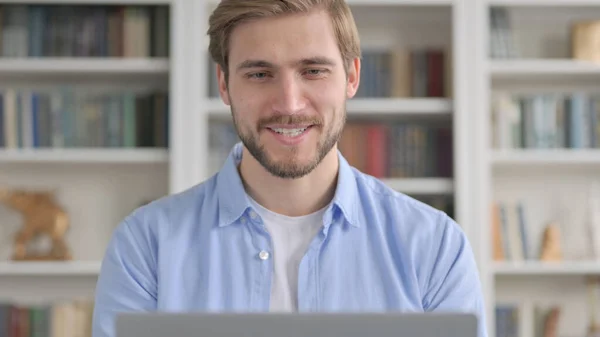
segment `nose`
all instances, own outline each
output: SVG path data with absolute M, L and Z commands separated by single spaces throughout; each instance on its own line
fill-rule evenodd
M 292 74 L 285 74 L 280 77 L 280 81 L 276 83 L 274 104 L 273 105 L 274 110 L 281 114 L 288 115 L 296 114 L 302 111 L 307 105 L 302 81 L 303 80 Z

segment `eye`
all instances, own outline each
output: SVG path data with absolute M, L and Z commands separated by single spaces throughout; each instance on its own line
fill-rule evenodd
M 250 73 L 246 75 L 247 78 L 254 79 L 263 79 L 267 77 L 269 75 L 265 72 L 253 72 L 255 73 Z
M 306 75 L 307 75 L 311 77 L 320 77 L 324 75 L 328 71 L 324 69 L 308 69 L 305 71 Z

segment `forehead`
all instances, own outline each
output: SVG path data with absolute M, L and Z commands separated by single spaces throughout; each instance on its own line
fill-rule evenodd
M 292 14 L 276 17 L 259 19 L 241 24 L 233 30 L 230 38 L 229 59 L 231 67 L 248 59 L 259 59 L 282 65 L 289 62 L 291 63 L 304 58 L 317 57 L 326 57 L 341 62 L 341 57 L 331 20 L 327 12 L 322 10 L 318 10 L 305 14 Z

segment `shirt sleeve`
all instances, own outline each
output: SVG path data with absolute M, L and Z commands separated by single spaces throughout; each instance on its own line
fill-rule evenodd
M 102 264 L 95 291 L 95 302 L 92 325 L 92 337 L 115 337 L 115 321 L 117 314 L 121 312 L 144 311 L 151 311 L 156 309 L 157 284 L 156 279 L 156 250 L 153 246 L 150 231 L 137 223 L 131 216 L 122 222 L 115 230 L 107 248 Z
M 460 227 L 443 212 L 441 232 L 435 239 L 432 259 L 432 266 L 428 284 L 424 294 L 423 303 L 426 312 L 463 312 L 475 314 L 478 319 L 478 337 L 488 337 L 487 330 L 485 308 L 480 279 L 472 248 L 466 236 Z

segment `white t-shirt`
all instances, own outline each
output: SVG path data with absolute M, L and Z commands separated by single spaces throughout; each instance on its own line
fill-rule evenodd
M 272 238 L 273 248 L 272 254 L 274 271 L 272 282 L 270 304 L 270 312 L 297 312 L 298 308 L 297 300 L 298 272 L 299 265 L 311 242 L 322 227 L 322 218 L 326 207 L 309 215 L 297 217 L 290 217 L 275 213 L 265 208 L 249 197 L 251 202 L 262 219 L 265 226 Z

